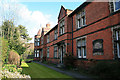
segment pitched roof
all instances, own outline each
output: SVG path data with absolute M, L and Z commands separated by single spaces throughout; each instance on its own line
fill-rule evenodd
M 77 13 L 78 12 L 90 3 L 92 2 L 86 2 L 88 1 L 85 2 L 75 9 L 69 16 L 70 17 Z
M 39 37 L 41 35 L 41 31 L 40 28 L 37 34 Z

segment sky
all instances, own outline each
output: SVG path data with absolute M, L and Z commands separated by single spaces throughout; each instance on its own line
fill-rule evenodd
M 0 10 L 2 13 L 1 15 L 0 13 L 0 18 L 4 19 L 8 18 L 6 19 L 14 19 L 15 23 L 16 26 L 21 24 L 21 25 L 25 26 L 28 31 L 28 35 L 29 34 L 31 38 L 33 38 L 30 42 L 30 43 L 32 42 L 33 44 L 34 40 L 34 34 L 35 36 L 40 28 L 41 30 L 41 27 L 45 27 L 47 23 L 50 23 L 51 24 L 51 28 L 55 26 L 57 23 L 57 19 L 60 11 L 61 5 L 65 7 L 66 9 L 70 9 L 74 10 L 81 5 L 84 1 L 72 2 L 73 1 L 69 2 L 65 2 L 61 1 L 62 2 L 55 1 L 51 2 L 47 1 L 43 2 L 37 0 L 36 2 L 36 0 L 32 1 L 33 0 L 29 1 L 19 1 L 14 3 L 12 2 L 13 3 L 8 2 L 10 0 L 3 0 L 7 2 L 2 2 L 0 4 Z M 18 0 L 14 0 L 16 1 Z M 4 18 L 3 16 L 4 14 Z

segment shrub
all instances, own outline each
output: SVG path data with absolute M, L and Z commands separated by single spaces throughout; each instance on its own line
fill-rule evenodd
M 10 64 L 20 65 L 20 57 L 18 53 L 16 51 L 12 50 L 11 50 L 9 54 L 8 60 Z
M 47 61 L 46 60 L 46 56 L 43 56 L 41 62 Z
M 76 67 L 75 66 L 75 62 L 76 58 L 71 54 L 65 54 L 67 55 L 63 58 L 65 67 L 69 69 L 72 68 Z
M 18 68 L 17 71 L 17 72 L 22 73 L 22 68 Z
M 119 75 L 120 73 L 120 68 L 119 70 L 120 66 L 120 62 L 116 61 L 111 62 L 105 61 L 100 61 L 98 62 L 93 66 L 90 68 L 89 69 L 90 73 L 95 74 L 93 75 L 98 75 L 102 78 L 119 78 L 120 79 Z
M 1 70 L 0 76 L 0 80 L 2 79 L 3 80 L 31 80 L 31 77 L 28 75 L 18 73 L 20 72 L 16 72 L 12 73 L 14 72 L 10 72 L 7 70 L 3 70 L 2 72 Z M 3 73 L 4 73 L 4 74 L 3 75 Z
M 15 72 L 16 70 L 16 65 L 10 64 L 5 64 L 2 69 L 3 70 L 8 70 L 10 72 Z

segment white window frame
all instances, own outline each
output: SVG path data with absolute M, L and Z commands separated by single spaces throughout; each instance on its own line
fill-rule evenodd
M 43 58 L 43 48 L 41 51 L 41 58 Z
M 81 50 L 84 50 L 86 47 L 86 42 L 85 43 L 85 48 L 81 47 L 78 48 L 78 41 L 84 39 L 85 39 L 85 42 L 86 40 L 86 37 L 80 37 L 82 38 L 78 38 L 76 39 L 77 45 L 76 47 L 77 51 L 78 57 L 79 58 L 86 58 L 86 57 L 85 55 L 84 57 L 85 52 L 84 54 L 85 51 L 83 51 Z M 82 55 L 82 52 L 80 56 L 80 52 L 78 52 L 79 51 L 80 51 L 84 52 L 83 53 Z M 87 55 L 87 49 L 86 49 L 86 55 Z
M 120 47 L 118 42 L 117 44 L 117 50 L 118 58 L 120 58 L 120 49 L 119 51 Z M 119 35 L 118 37 L 119 33 L 118 30 L 117 32 L 116 30 L 116 39 L 119 40 Z
M 35 51 L 35 55 L 34 55 L 36 58 L 36 49 Z
M 56 27 L 54 34 L 54 39 L 57 39 L 58 37 L 58 30 L 57 32 L 58 29 Z
M 57 53 L 58 46 L 56 44 L 54 47 L 54 58 L 58 58 L 58 51 Z M 56 51 L 55 49 L 56 47 Z M 55 55 L 56 53 L 56 57 Z
M 39 57 L 39 50 L 37 50 L 37 57 Z
M 60 35 L 64 34 L 65 32 L 65 22 L 64 18 L 59 22 L 60 26 L 59 29 L 60 27 Z
M 37 45 L 38 46 L 40 46 L 40 42 L 38 40 Z
M 78 18 L 76 18 L 77 24 L 77 28 L 80 28 L 86 25 L 86 21 L 85 10 L 83 10 L 79 12 L 76 17 Z M 83 24 L 83 21 L 85 18 L 85 24 Z M 84 19 L 83 18 L 84 16 Z
M 114 10 L 115 13 L 116 11 L 120 10 L 120 8 L 116 10 L 115 8 L 116 8 L 115 4 L 116 0 L 113 0 Z
M 47 49 L 47 58 L 49 58 L 49 46 Z

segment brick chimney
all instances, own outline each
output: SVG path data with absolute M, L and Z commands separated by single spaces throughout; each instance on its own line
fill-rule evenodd
M 46 27 L 50 27 L 50 26 L 49 22 L 47 25 L 46 23 Z

